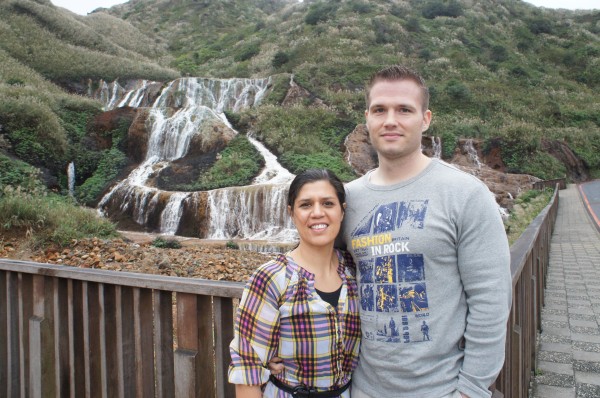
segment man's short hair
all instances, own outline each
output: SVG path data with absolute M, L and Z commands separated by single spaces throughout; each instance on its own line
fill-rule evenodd
M 365 97 L 367 108 L 370 106 L 370 93 L 373 86 L 380 81 L 393 81 L 410 80 L 416 83 L 420 87 L 422 94 L 422 107 L 425 112 L 429 107 L 429 91 L 423 78 L 415 71 L 402 65 L 391 65 L 375 73 L 370 79 L 365 88 Z

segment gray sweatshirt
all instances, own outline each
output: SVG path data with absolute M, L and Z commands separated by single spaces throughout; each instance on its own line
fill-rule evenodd
M 347 208 L 341 235 L 357 266 L 361 308 L 362 341 L 359 365 L 353 376 L 353 383 L 372 396 L 384 398 L 401 397 L 438 398 L 457 389 L 473 398 L 490 396 L 488 389 L 497 376 L 504 362 L 506 326 L 511 302 L 510 254 L 506 235 L 498 207 L 489 189 L 478 179 L 434 158 L 430 165 L 417 177 L 392 186 L 379 186 L 369 183 L 369 173 L 347 185 Z

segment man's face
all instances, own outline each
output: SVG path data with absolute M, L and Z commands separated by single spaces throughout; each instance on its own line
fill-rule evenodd
M 370 92 L 370 103 L 368 108 L 365 112 L 366 123 L 371 143 L 381 159 L 392 160 L 409 156 L 421 152 L 421 141 L 422 133 L 428 129 L 431 119 L 431 111 L 422 111 L 422 93 L 420 87 L 411 80 L 405 80 L 389 81 L 383 80 L 375 83 Z

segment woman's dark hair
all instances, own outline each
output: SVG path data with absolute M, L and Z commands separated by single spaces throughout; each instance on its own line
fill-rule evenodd
M 336 191 L 336 195 L 341 205 L 345 202 L 345 189 L 343 184 L 339 178 L 331 171 L 327 169 L 309 169 L 297 175 L 291 183 L 288 192 L 288 205 L 292 208 L 294 207 L 294 203 L 300 191 L 305 184 L 324 180 L 329 182 Z

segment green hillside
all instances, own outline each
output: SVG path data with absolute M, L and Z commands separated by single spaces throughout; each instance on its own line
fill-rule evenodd
M 586 163 L 595 176 L 600 176 L 600 102 L 595 94 L 600 86 L 600 12 L 576 12 L 538 8 L 517 0 L 447 0 L 373 1 L 359 0 L 315 1 L 185 1 L 136 0 L 111 8 L 110 13 L 131 23 L 147 33 L 164 37 L 175 59 L 172 65 L 184 74 L 220 77 L 259 77 L 281 73 L 294 73 L 294 80 L 326 103 L 332 115 L 345 122 L 360 123 L 363 117 L 362 85 L 370 74 L 384 65 L 401 62 L 422 71 L 431 87 L 434 122 L 429 133 L 444 137 L 446 153 L 450 153 L 456 137 L 498 138 L 503 141 L 503 155 L 510 171 L 534 174 L 544 179 L 565 175 L 564 166 L 539 149 L 541 138 L 566 141 Z M 285 146 L 285 137 L 272 137 L 276 132 L 258 125 L 262 137 L 275 149 Z M 258 119 L 270 123 L 259 108 Z
M 167 82 L 181 75 L 230 78 L 275 76 L 275 90 L 262 107 L 229 116 L 241 132 L 253 131 L 293 173 L 313 165 L 333 168 L 347 180 L 354 177 L 342 157 L 341 142 L 364 118 L 363 84 L 370 74 L 385 65 L 403 63 L 422 71 L 431 87 L 434 120 L 429 133 L 443 138 L 444 156 L 451 155 L 459 137 L 473 137 L 485 140 L 487 148 L 500 145 L 507 171 L 532 174 L 547 179 L 565 176 L 567 167 L 542 149 L 542 139 L 566 142 L 589 170 L 591 177 L 600 177 L 600 103 L 596 94 L 600 88 L 600 12 L 577 12 L 540 9 L 518 0 L 331 0 L 327 1 L 259 0 L 136 0 L 82 17 L 54 6 L 47 0 L 4 0 L 0 5 L 0 157 L 22 160 L 43 170 L 47 185 L 65 190 L 67 162 L 78 160 L 78 185 L 92 186 L 85 203 L 93 203 L 96 194 L 129 163 L 123 144 L 130 119 L 106 134 L 111 145 L 105 148 L 90 147 L 90 119 L 101 112 L 101 104 L 85 96 L 103 80 L 124 83 L 134 78 Z M 280 105 L 290 76 L 311 94 L 289 109 Z

